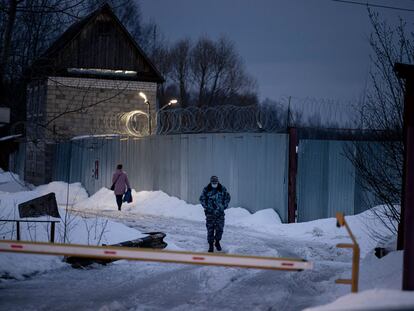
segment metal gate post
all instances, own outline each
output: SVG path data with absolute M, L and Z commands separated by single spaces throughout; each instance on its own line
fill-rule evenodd
M 399 241 L 404 247 L 403 276 L 402 290 L 414 290 L 414 267 L 412 263 L 414 262 L 414 230 L 413 226 L 414 220 L 414 65 L 396 63 L 394 69 L 400 78 L 405 79 L 404 114 L 403 134 L 404 146 L 404 160 L 401 207 L 401 216 L 400 220 L 401 226 L 399 232 Z
M 297 156 L 298 136 L 296 128 L 289 128 L 289 148 L 288 155 L 289 159 L 288 166 L 289 164 L 288 173 L 288 223 L 294 223 L 296 220 L 296 187 L 297 165 Z
M 358 244 L 348 225 L 345 220 L 344 213 L 336 213 L 337 227 L 345 226 L 346 229 L 353 242 L 352 244 L 347 243 L 343 243 L 337 244 L 337 247 L 342 248 L 352 248 L 353 252 L 352 267 L 352 275 L 351 279 L 337 279 L 335 282 L 338 284 L 347 284 L 351 285 L 351 291 L 354 293 L 358 292 L 359 267 L 360 255 L 360 249 Z
M 51 222 L 51 235 L 50 242 L 53 243 L 54 243 L 55 233 L 55 222 Z

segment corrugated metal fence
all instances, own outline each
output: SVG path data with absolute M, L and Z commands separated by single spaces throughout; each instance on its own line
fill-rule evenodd
M 21 177 L 23 178 L 25 175 L 25 169 L 26 149 L 26 143 L 20 143 L 19 146 L 17 153 L 16 151 L 11 157 L 10 155 L 9 167 L 11 171 L 17 174 Z
M 197 203 L 203 187 L 207 185 L 211 175 L 217 175 L 222 183 L 227 187 L 232 197 L 231 206 L 241 206 L 253 212 L 267 208 L 273 208 L 278 212 L 282 220 L 286 221 L 287 191 L 287 134 L 270 134 L 245 133 L 241 134 L 201 134 L 157 136 L 136 139 L 104 138 L 87 138 L 57 145 L 54 180 L 72 181 L 80 181 L 91 195 L 102 187 L 110 187 L 112 174 L 117 163 L 122 163 L 127 172 L 133 188 L 137 190 L 160 190 L 191 203 Z
M 365 204 L 364 198 L 371 195 L 366 192 L 358 181 L 358 173 L 351 161 L 347 158 L 347 153 L 355 151 L 355 146 L 353 142 L 346 141 L 324 140 L 300 140 L 298 150 L 298 169 L 297 188 L 298 222 L 330 217 L 334 217 L 336 213 L 340 211 L 348 215 L 358 213 L 368 208 Z M 373 144 L 370 142 L 362 142 L 365 144 Z
M 95 137 L 73 140 L 56 146 L 54 169 L 54 180 L 75 182 L 80 181 L 91 195 L 102 187 L 110 187 L 112 174 L 116 165 L 122 163 L 129 176 L 133 188 L 137 190 L 160 190 L 191 203 L 197 203 L 202 189 L 209 181 L 210 175 L 217 175 L 232 195 L 231 206 L 245 208 L 252 212 L 268 208 L 276 209 L 283 221 L 287 221 L 287 188 L 288 138 L 286 134 L 263 133 L 239 133 L 237 134 L 199 134 L 156 136 L 143 138 Z M 361 188 L 359 182 L 360 177 L 352 164 L 347 158 L 344 149 L 355 148 L 352 142 L 329 140 L 300 140 L 298 152 L 297 201 L 297 221 L 305 221 L 334 216 L 336 211 L 342 211 L 348 214 L 358 213 L 366 209 L 364 197 L 371 196 Z M 24 162 L 24 147 L 15 155 L 14 171 L 21 173 Z

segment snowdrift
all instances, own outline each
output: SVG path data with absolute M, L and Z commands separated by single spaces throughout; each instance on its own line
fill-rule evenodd
M 200 204 L 194 205 L 186 202 L 175 197 L 170 196 L 161 191 L 144 191 L 138 192 L 132 190 L 134 202 L 127 204 L 123 203 L 122 210 L 127 213 L 138 214 L 143 214 L 166 217 L 197 221 L 204 221 L 205 217 L 203 209 Z M 260 226 L 264 224 L 280 224 L 281 220 L 277 213 L 272 209 L 263 210 L 253 214 L 242 208 L 230 208 L 226 210 L 226 224 L 251 227 L 252 226 Z M 106 188 L 102 188 L 87 199 L 77 203 L 73 206 L 79 210 L 116 210 L 116 205 L 113 191 Z
M 226 210 L 226 225 L 232 225 L 280 236 L 285 236 L 291 239 L 312 240 L 334 245 L 337 243 L 350 241 L 348 235 L 344 228 L 337 229 L 335 218 L 322 219 L 303 223 L 282 224 L 279 215 L 272 209 L 265 209 L 252 214 L 244 208 L 238 207 L 233 207 Z M 48 184 L 37 187 L 30 191 L 24 191 L 16 193 L 1 193 L 1 203 L 5 206 L 16 206 L 20 203 L 51 192 L 55 192 L 58 204 L 62 207 L 68 204 L 79 212 L 86 211 L 118 211 L 113 192 L 106 188 L 102 188 L 90 197 L 80 183 L 68 184 L 64 182 L 53 182 Z M 155 216 L 204 222 L 205 218 L 203 209 L 200 204 L 190 204 L 175 197 L 170 196 L 161 191 L 138 191 L 132 190 L 133 202 L 129 204 L 123 204 L 120 215 L 126 216 L 130 214 L 137 215 L 143 214 Z M 385 218 L 379 219 L 375 212 L 381 209 L 381 205 L 360 214 L 346 217 L 346 218 L 360 245 L 362 258 L 377 246 L 378 237 L 388 240 L 392 235 L 388 228 L 396 225 Z M 8 187 L 15 182 L 15 176 L 11 176 L 8 172 L 2 172 L 0 176 L 1 181 L 0 190 L 4 187 Z M 15 208 L 2 211 L 2 216 L 14 219 L 18 216 Z
M 414 296 L 412 292 L 395 290 L 373 289 L 358 293 L 346 295 L 329 304 L 318 307 L 305 309 L 304 311 L 330 311 L 341 310 L 345 311 L 380 310 L 414 310 Z
M 132 216 L 147 215 L 191 221 L 204 222 L 205 218 L 203 209 L 200 204 L 190 204 L 177 198 L 168 195 L 161 191 L 150 191 L 132 192 L 134 200 L 131 204 L 124 204 L 121 212 L 118 212 L 113 192 L 108 189 L 103 188 L 90 197 L 80 183 L 69 184 L 62 182 L 55 182 L 37 187 L 32 190 L 13 192 L 5 192 L 16 180 L 8 173 L 0 173 L 0 218 L 19 219 L 17 207 L 19 203 L 32 199 L 50 192 L 55 192 L 59 206 L 59 210 L 62 220 L 66 219 L 66 241 L 72 243 L 97 245 L 102 243 L 111 244 L 141 237 L 141 232 L 123 225 L 98 216 L 86 218 L 81 216 L 83 211 L 93 211 L 95 215 L 105 211 L 114 211 L 110 214 L 115 218 Z M 253 214 L 241 207 L 233 207 L 226 210 L 226 225 L 236 226 L 246 228 L 246 233 L 259 232 L 289 240 L 314 241 L 327 244 L 330 248 L 335 249 L 336 244 L 342 242 L 349 242 L 348 234 L 344 228 L 337 229 L 335 218 L 323 219 L 309 222 L 292 224 L 282 224 L 280 218 L 274 210 L 270 209 L 259 211 Z M 384 281 L 385 287 L 397 288 L 395 284 L 400 283 L 400 279 L 396 279 L 395 275 L 400 275 L 401 263 L 395 264 L 394 260 L 398 261 L 401 255 L 392 253 L 380 260 L 372 256 L 372 249 L 377 246 L 376 237 L 381 236 L 385 238 L 392 235 L 388 230 L 386 224 L 375 216 L 374 211 L 382 207 L 377 208 L 354 216 L 346 216 L 347 220 L 361 247 L 361 253 L 363 260 L 361 264 L 361 289 L 368 289 L 377 286 L 379 276 L 378 271 L 382 271 L 382 276 L 390 281 Z M 13 278 L 21 278 L 37 273 L 59 268 L 64 265 L 58 257 L 48 256 L 1 254 L 0 275 Z M 45 225 L 36 224 L 25 227 L 22 231 L 22 239 L 28 240 L 45 241 L 49 239 L 49 228 Z M 0 223 L 0 239 L 15 239 L 15 230 L 13 223 Z M 62 242 L 65 234 L 63 225 L 57 225 L 56 242 Z M 169 249 L 179 249 L 172 240 L 168 239 L 168 232 L 166 232 Z M 304 258 L 317 261 L 317 257 L 303 253 Z M 384 263 L 384 267 L 378 270 L 379 263 Z M 66 210 L 67 199 L 71 209 Z M 398 268 L 389 269 L 390 265 Z
M 112 244 L 147 236 L 137 230 L 101 217 L 83 217 L 78 213 L 68 211 L 60 206 L 59 213 L 62 219 L 58 219 L 47 216 L 39 217 L 33 220 L 61 220 L 56 226 L 55 242 L 60 243 L 67 243 L 93 245 Z M 14 278 L 19 279 L 37 273 L 55 269 L 64 265 L 59 257 L 51 256 L 29 255 L 2 253 L 0 257 L 0 275 L 4 278 Z M 66 201 L 68 185 L 62 182 L 53 182 L 47 185 L 40 186 L 30 191 L 22 191 L 13 193 L 5 192 L 0 192 L 0 219 L 19 219 L 18 204 L 51 192 L 55 192 L 58 204 L 64 205 Z M 44 242 L 50 239 L 50 228 L 48 223 L 20 223 L 21 240 Z M 79 183 L 69 184 L 69 201 L 72 205 L 88 197 L 84 188 Z M 0 222 L 0 239 L 16 239 L 16 226 L 14 222 Z M 14 177 L 7 173 L 0 173 L 0 180 L 3 180 L 3 186 L 10 190 L 10 184 L 15 183 Z M 0 187 L 0 191 L 5 188 Z
M 272 209 L 261 210 L 253 214 L 241 207 L 234 207 L 226 210 L 226 224 L 238 226 L 271 234 L 282 235 L 292 239 L 313 240 L 333 244 L 350 241 L 349 236 L 344 228 L 337 229 L 335 218 L 322 219 L 303 223 L 282 224 L 279 215 Z M 134 202 L 122 206 L 122 214 L 143 214 L 196 221 L 205 221 L 203 207 L 199 204 L 190 204 L 175 197 L 170 196 L 161 191 L 144 191 L 138 192 L 132 190 Z M 386 218 L 379 219 L 375 212 L 381 209 L 381 205 L 357 215 L 347 216 L 347 220 L 360 245 L 362 258 L 377 246 L 379 236 L 387 240 L 392 234 L 387 227 L 396 226 Z M 78 210 L 99 210 L 104 211 L 117 209 L 113 192 L 106 188 L 102 188 L 90 197 L 75 204 L 74 208 Z

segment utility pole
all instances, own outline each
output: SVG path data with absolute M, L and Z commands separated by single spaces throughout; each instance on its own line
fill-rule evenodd
M 394 67 L 395 72 L 400 78 L 405 79 L 404 114 L 403 134 L 404 150 L 403 175 L 401 207 L 401 216 L 400 221 L 402 232 L 399 232 L 399 235 L 403 234 L 404 257 L 403 262 L 403 280 L 402 289 L 407 290 L 414 291 L 414 65 L 396 63 Z

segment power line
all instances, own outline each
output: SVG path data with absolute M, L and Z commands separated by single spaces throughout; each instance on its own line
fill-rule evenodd
M 414 12 L 414 9 L 405 8 L 399 7 L 389 6 L 376 4 L 372 4 L 368 2 L 363 2 L 344 0 L 332 0 L 330 1 L 345 3 L 347 4 L 360 5 L 368 7 L 374 7 L 388 9 L 403 11 L 410 12 Z

